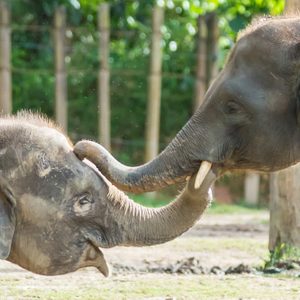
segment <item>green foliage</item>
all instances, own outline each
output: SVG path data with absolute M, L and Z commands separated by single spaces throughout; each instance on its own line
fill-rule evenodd
M 255 207 L 251 207 L 241 204 L 224 204 L 218 203 L 214 201 L 208 208 L 207 211 L 208 214 L 232 214 L 230 215 L 237 214 L 260 214 L 265 210 Z M 137 195 L 133 194 L 129 196 L 136 202 L 145 206 L 150 207 L 160 207 L 165 205 L 171 202 L 174 198 L 167 194 L 159 193 L 153 194 L 145 194 Z
M 300 263 L 300 248 L 299 248 L 285 243 L 281 243 L 276 246 L 274 250 L 270 251 L 268 260 L 265 261 L 263 268 L 263 270 L 270 268 L 283 266 L 288 268 L 292 266 L 289 265 L 294 262 L 298 262 L 299 265 Z
M 165 205 L 171 202 L 172 200 L 169 196 L 165 196 L 162 194 L 156 194 L 155 196 L 147 194 L 142 194 L 144 195 L 132 195 L 130 196 L 134 201 L 147 207 L 160 207 Z
M 222 66 L 227 53 L 234 43 L 237 32 L 248 24 L 253 16 L 260 14 L 277 14 L 282 11 L 284 0 L 243 0 L 239 1 L 193 0 L 188 1 L 170 0 L 131 1 L 111 0 L 111 39 L 110 48 L 111 86 L 111 126 L 114 154 L 126 163 L 139 163 L 143 162 L 145 119 L 147 96 L 147 77 L 150 52 L 151 16 L 153 6 L 157 4 L 165 7 L 163 34 L 163 70 L 160 144 L 162 149 L 191 116 L 192 108 L 196 59 L 195 53 L 196 45 L 195 39 L 197 30 L 196 21 L 198 14 L 216 11 L 219 17 L 220 36 L 218 64 Z M 25 108 L 41 111 L 53 118 L 54 112 L 54 56 L 52 27 L 55 8 L 60 4 L 66 7 L 68 29 L 66 35 L 66 59 L 68 74 L 69 131 L 73 139 L 84 137 L 97 139 L 98 106 L 97 101 L 97 72 L 99 64 L 98 52 L 97 14 L 99 5 L 104 0 L 55 0 L 51 1 L 11 0 L 9 4 L 12 12 L 12 54 L 14 111 Z
M 265 269 L 276 266 L 278 262 L 279 262 L 282 260 L 285 250 L 286 246 L 287 245 L 283 243 L 278 245 L 277 245 L 273 251 L 270 251 L 269 255 L 269 259 L 265 261 L 263 269 Z
M 250 206 L 245 205 L 244 203 L 240 204 L 223 204 L 215 202 L 213 202 L 211 206 L 208 209 L 208 213 L 213 214 L 237 214 L 242 215 L 240 214 L 259 213 L 263 211 L 263 210 L 256 207 Z

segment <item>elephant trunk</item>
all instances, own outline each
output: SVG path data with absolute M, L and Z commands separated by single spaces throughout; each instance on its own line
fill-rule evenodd
M 182 182 L 189 176 L 196 172 L 202 160 L 209 160 L 209 153 L 207 153 L 208 146 L 205 150 L 203 146 L 208 144 L 205 138 L 205 128 L 201 129 L 201 126 L 197 125 L 197 115 L 194 115 L 161 154 L 151 161 L 143 165 L 135 167 L 129 167 L 122 164 L 115 159 L 107 150 L 97 143 L 89 141 L 81 141 L 76 144 L 74 148 L 75 154 L 81 159 L 86 158 L 94 163 L 105 177 L 121 190 L 135 193 L 139 193 L 152 191 L 177 183 Z M 198 144 L 200 139 L 201 145 Z M 201 158 L 199 155 L 201 152 Z
M 109 191 L 108 193 L 113 209 L 110 214 L 117 220 L 118 228 L 118 232 L 115 227 L 107 236 L 113 237 L 113 240 L 110 239 L 105 245 L 101 244 L 100 247 L 111 247 L 116 245 L 127 246 L 145 246 L 163 243 L 173 239 L 188 230 L 200 217 L 210 202 L 210 197 L 208 192 L 211 185 L 217 176 L 211 171 L 209 172 L 200 188 L 196 190 L 194 186 L 196 176 L 193 176 L 188 182 L 185 188 L 175 201 L 166 206 L 159 208 L 147 208 L 137 204 L 130 200 L 127 196 L 112 185 L 109 185 Z

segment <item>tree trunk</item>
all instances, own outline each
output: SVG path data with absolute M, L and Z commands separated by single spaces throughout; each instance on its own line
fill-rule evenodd
M 299 12 L 300 7 L 300 3 L 299 0 L 286 0 L 285 3 L 285 8 L 284 13 L 291 14 L 296 14 L 298 10 Z
M 66 10 L 64 6 L 58 6 L 55 12 L 54 25 L 55 64 L 55 109 L 56 121 L 64 130 L 66 132 L 68 131 L 67 110 L 67 78 L 65 60 L 65 43 L 66 21 Z
M 300 247 L 300 187 L 299 183 L 300 169 L 300 164 L 288 169 L 271 175 L 270 180 L 270 221 L 269 244 L 269 249 L 272 250 L 278 245 L 285 243 L 294 246 Z M 295 13 L 297 9 L 300 10 L 300 2 L 297 0 L 286 0 L 285 5 L 285 13 Z
M 101 3 L 99 7 L 98 14 L 98 28 L 100 36 L 99 39 L 99 53 L 100 67 L 98 73 L 98 105 L 99 109 L 98 116 L 98 127 L 99 139 L 101 143 L 104 147 L 110 151 L 111 144 L 110 127 L 111 120 L 110 115 L 110 77 L 109 54 L 110 32 L 110 7 L 108 3 Z
M 11 51 L 11 40 L 10 17 L 10 12 L 8 7 L 4 1 L 0 1 L 0 91 L 1 89 L 0 96 L 0 114 L 6 114 L 11 113 L 12 107 L 12 100 L 11 67 L 11 57 L 10 59 Z
M 146 126 L 146 139 L 145 158 L 146 162 L 151 160 L 156 157 L 159 152 L 159 141 L 160 119 L 161 88 L 161 75 L 162 59 L 161 38 L 162 34 L 161 31 L 161 27 L 163 23 L 164 12 L 161 7 L 156 6 L 153 10 L 152 21 L 152 39 L 151 50 L 150 73 L 148 79 L 149 88 L 148 89 L 147 115 Z
M 197 25 L 198 29 L 197 44 L 197 63 L 196 76 L 195 91 L 194 106 L 194 110 L 195 112 L 202 103 L 203 103 L 205 94 L 207 89 L 206 81 L 207 83 L 206 74 L 207 54 L 206 49 L 207 29 L 204 15 L 200 15 L 199 17 L 198 15 Z
M 271 196 L 270 207 L 270 222 L 269 245 L 270 250 L 273 250 L 276 246 L 282 243 L 300 247 L 300 187 L 299 183 L 300 173 L 300 164 L 299 164 L 283 171 L 275 173 L 272 175 L 270 183 Z
M 260 178 L 259 174 L 252 172 L 247 172 L 245 176 L 244 187 L 244 198 L 246 203 L 252 205 L 258 205 L 259 199 L 259 194 Z

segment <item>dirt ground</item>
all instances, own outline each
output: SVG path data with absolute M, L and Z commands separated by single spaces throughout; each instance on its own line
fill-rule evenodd
M 0 299 L 119 299 L 256 299 L 300 299 L 300 269 L 293 272 L 267 275 L 257 270 L 268 256 L 267 246 L 268 236 L 268 213 L 264 211 L 254 213 L 230 215 L 214 214 L 207 214 L 189 231 L 179 238 L 166 244 L 151 247 L 139 248 L 129 248 L 119 247 L 103 250 L 107 260 L 111 266 L 111 274 L 110 278 L 104 278 L 96 269 L 88 268 L 67 275 L 50 277 L 35 275 L 5 261 L 0 261 Z

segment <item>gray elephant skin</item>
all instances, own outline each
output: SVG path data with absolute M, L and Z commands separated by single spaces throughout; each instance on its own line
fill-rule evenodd
M 161 154 L 151 161 L 143 165 L 135 167 L 128 167 L 118 162 L 101 146 L 93 142 L 81 141 L 76 145 L 74 150 L 80 158 L 86 157 L 95 163 L 104 176 L 120 189 L 137 193 L 154 190 L 179 182 L 184 181 L 186 177 L 197 172 L 200 164 L 206 163 L 206 168 L 203 177 L 211 165 L 223 172 L 228 170 L 243 169 L 249 169 L 261 171 L 275 171 L 297 163 L 300 159 L 300 17 L 279 17 L 255 20 L 247 29 L 240 33 L 237 43 L 231 51 L 224 68 L 213 82 L 205 96 L 204 102 L 187 123 Z
M 17 264 L 26 269 L 39 274 L 52 275 L 68 273 L 87 266 L 94 266 L 107 277 L 109 269 L 102 252 L 98 247 L 109 248 L 117 245 L 130 246 L 142 246 L 163 243 L 180 235 L 197 221 L 209 203 L 208 189 L 216 177 L 212 171 L 201 189 L 194 190 L 193 176 L 189 181 L 186 187 L 174 202 L 164 207 L 156 209 L 145 208 L 136 204 L 104 178 L 94 165 L 88 161 L 80 161 L 73 152 L 73 146 L 66 136 L 47 119 L 28 113 L 21 113 L 14 117 L 0 118 L 0 258 Z

